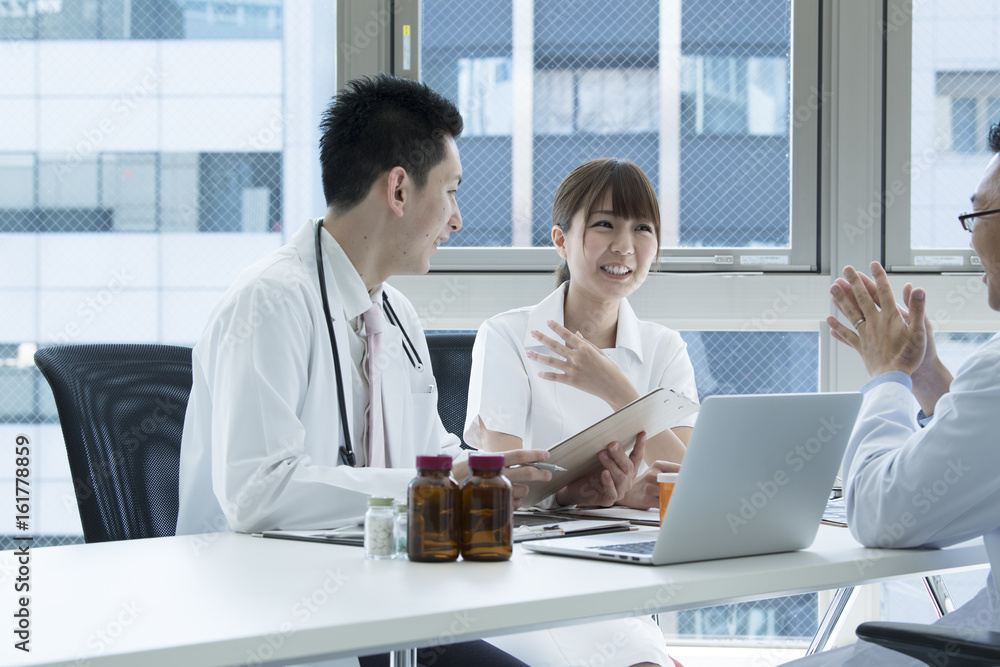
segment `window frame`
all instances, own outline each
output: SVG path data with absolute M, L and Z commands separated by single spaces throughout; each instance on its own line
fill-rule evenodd
M 883 0 L 886 19 L 883 23 L 883 46 L 885 57 L 883 120 L 884 144 L 884 175 L 881 193 L 882 199 L 883 263 L 890 272 L 924 274 L 979 274 L 982 270 L 980 261 L 971 247 L 943 248 L 912 248 L 911 203 L 912 191 L 911 174 L 920 168 L 923 156 L 912 156 L 912 96 L 913 12 L 916 4 L 905 0 Z M 966 210 L 955 210 L 956 219 L 939 219 L 938 224 L 958 224 L 957 216 Z M 970 196 L 975 186 L 971 183 L 968 187 Z M 885 118 L 893 118 L 892 123 L 885 122 Z M 956 150 L 947 154 L 960 154 Z
M 823 107 L 829 98 L 818 92 L 823 90 L 822 69 L 824 0 L 791 0 L 791 31 L 789 140 L 790 160 L 790 246 L 785 248 L 756 247 L 660 248 L 659 261 L 651 270 L 663 272 L 738 272 L 815 273 L 821 270 L 820 212 L 821 136 Z M 552 248 L 506 247 L 441 247 L 431 261 L 431 272 L 538 272 L 552 269 L 559 261 Z M 340 84 L 350 77 L 381 70 L 419 79 L 419 58 L 415 72 L 399 69 L 399 54 L 403 49 L 400 16 L 422 15 L 411 2 L 403 2 L 390 30 L 381 32 L 377 39 L 386 43 L 373 46 L 338 65 Z M 532 110 L 533 42 L 533 0 L 513 0 L 513 40 L 512 77 L 522 83 L 514 86 L 514 106 L 530 118 Z M 513 164 L 511 225 L 516 235 L 531 204 L 532 126 L 515 120 L 512 135 Z M 679 72 L 667 50 L 680 47 L 680 0 L 660 0 L 660 88 L 661 110 L 666 108 L 673 96 L 679 96 Z M 678 182 L 680 109 L 673 113 L 660 113 L 660 200 L 664 218 L 677 215 L 677 192 L 665 195 L 670 183 Z M 350 47 L 349 36 L 386 10 L 387 0 L 356 0 L 350 3 L 340 3 L 337 52 L 343 55 Z M 411 47 L 419 53 L 420 19 L 412 30 Z

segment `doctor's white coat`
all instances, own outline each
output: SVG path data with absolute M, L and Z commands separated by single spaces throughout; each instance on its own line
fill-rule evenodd
M 364 513 L 367 494 L 404 497 L 418 454 L 459 454 L 459 440 L 445 431 L 437 411 L 437 386 L 432 373 L 425 337 L 414 307 L 400 292 L 385 284 L 384 291 L 424 363 L 414 368 L 403 351 L 400 328 L 387 325 L 383 337 L 383 401 L 391 469 L 354 468 L 340 464 L 339 448 L 343 443 L 333 358 L 321 300 L 316 266 L 315 223 L 303 225 L 291 242 L 242 272 L 215 308 L 193 354 L 193 385 L 185 418 L 181 451 L 177 535 L 228 530 L 245 531 L 318 528 Z M 348 339 L 352 335 L 330 264 L 324 259 L 326 282 L 345 386 L 350 388 L 352 367 Z M 345 396 L 347 412 L 364 411 L 367 405 L 355 405 L 349 388 Z M 358 434 L 351 434 L 357 450 Z

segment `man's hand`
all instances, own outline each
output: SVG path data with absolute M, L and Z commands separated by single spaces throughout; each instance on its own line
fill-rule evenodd
M 904 294 L 904 300 L 909 308 L 908 314 L 904 316 L 905 309 L 897 307 L 886 272 L 878 262 L 872 262 L 871 267 L 873 280 L 859 273 L 849 266 L 844 269 L 844 279 L 838 279 L 830 288 L 834 303 L 856 331 L 849 328 L 832 316 L 827 318 L 833 336 L 859 352 L 869 373 L 874 377 L 895 369 L 910 374 L 924 363 L 930 330 L 925 317 L 925 292 L 920 288 Z M 936 354 L 932 348 L 931 353 L 936 360 Z
M 529 492 L 528 482 L 540 482 L 549 481 L 552 477 L 552 472 L 545 471 L 526 464 L 545 461 L 551 456 L 547 450 L 524 449 L 517 449 L 498 453 L 504 454 L 505 462 L 504 475 L 511 481 L 513 504 L 514 508 L 519 507 L 521 501 Z
M 626 455 L 619 442 L 610 443 L 606 449 L 598 455 L 604 469 L 596 473 L 584 476 L 560 490 L 556 495 L 556 501 L 561 505 L 575 504 L 608 507 L 621 501 L 632 486 L 635 472 L 642 461 L 642 457 L 645 447 L 645 432 L 637 436 L 634 448 L 630 454 Z

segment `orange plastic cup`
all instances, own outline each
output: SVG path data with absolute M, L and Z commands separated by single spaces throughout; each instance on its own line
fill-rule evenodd
M 659 486 L 659 499 L 660 521 L 661 525 L 675 485 L 679 473 L 658 473 L 657 478 Z

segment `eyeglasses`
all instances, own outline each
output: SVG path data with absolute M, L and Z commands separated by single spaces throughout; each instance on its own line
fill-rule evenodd
M 982 216 L 1000 213 L 1000 209 L 995 209 L 991 210 L 963 214 L 958 216 L 958 220 L 964 229 L 971 233 L 979 222 L 978 218 L 982 217 Z

